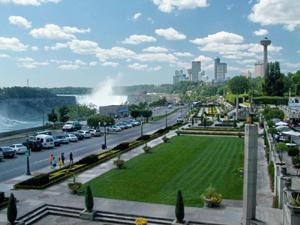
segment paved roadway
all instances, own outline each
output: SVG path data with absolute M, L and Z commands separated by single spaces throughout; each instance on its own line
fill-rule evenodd
M 95 137 L 74 143 L 66 144 L 54 149 L 44 150 L 40 152 L 33 152 L 30 157 L 30 166 L 32 172 L 47 167 L 49 164 L 48 159 L 51 152 L 57 159 L 63 151 L 68 162 L 69 153 L 72 152 L 74 157 L 74 162 L 80 158 L 93 152 L 101 151 L 101 146 L 104 141 L 103 135 L 102 137 Z M 19 176 L 24 174 L 26 169 L 26 157 L 23 155 L 19 155 L 13 159 L 6 159 L 0 162 L 0 182 Z M 125 130 L 121 132 L 114 134 L 107 135 L 107 143 L 108 147 L 114 146 L 121 142 L 133 140 L 140 136 L 141 132 L 141 127 L 139 126 L 129 129 Z M 144 134 L 153 132 L 157 130 L 165 127 L 165 118 L 158 121 L 143 125 Z M 168 125 L 175 124 L 177 118 L 181 112 L 181 110 L 173 114 L 168 116 Z M 182 110 L 183 116 L 187 112 L 187 108 Z M 3 145 L 0 141 L 0 146 Z

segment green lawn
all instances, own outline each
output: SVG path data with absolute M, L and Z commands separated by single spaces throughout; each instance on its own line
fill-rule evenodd
M 217 191 L 221 193 L 225 199 L 242 199 L 243 179 L 237 172 L 243 165 L 243 139 L 234 137 L 209 137 L 179 136 L 171 139 L 169 143 L 156 146 L 150 154 L 143 154 L 134 158 L 126 163 L 126 169 L 114 169 L 92 180 L 86 184 L 91 186 L 94 196 L 101 197 L 148 202 L 171 204 L 175 204 L 177 190 L 182 190 L 186 206 L 202 206 L 203 204 L 200 199 L 201 193 L 211 184 L 216 187 Z

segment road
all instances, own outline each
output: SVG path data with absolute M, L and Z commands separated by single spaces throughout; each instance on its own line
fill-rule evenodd
M 30 167 L 32 172 L 36 171 L 40 169 L 45 168 L 49 165 L 48 159 L 50 154 L 54 154 L 57 159 L 63 152 L 68 162 L 69 153 L 72 152 L 74 157 L 74 161 L 75 161 L 87 155 L 92 153 L 102 151 L 101 146 L 104 141 L 103 135 L 102 137 L 95 137 L 74 143 L 67 144 L 54 149 L 44 150 L 40 152 L 33 152 L 30 157 Z M 26 157 L 23 155 L 19 155 L 13 159 L 6 159 L 0 162 L 0 182 L 25 174 L 26 166 Z M 121 142 L 133 140 L 140 136 L 141 132 L 141 127 L 139 126 L 129 129 L 125 130 L 115 134 L 111 134 L 107 135 L 107 144 L 108 148 L 115 146 Z M 164 119 L 154 122 L 143 125 L 143 134 L 151 133 L 157 130 L 165 127 L 166 120 Z M 175 113 L 168 116 L 167 122 L 168 126 L 176 123 L 176 120 L 179 115 L 181 110 Z M 182 113 L 185 115 L 188 109 L 183 109 Z M 0 142 L 0 146 L 4 144 Z

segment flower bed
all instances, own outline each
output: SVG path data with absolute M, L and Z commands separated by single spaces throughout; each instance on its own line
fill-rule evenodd
M 14 186 L 15 189 L 43 189 L 53 185 L 66 179 L 74 175 L 74 174 L 82 172 L 96 166 L 117 156 L 133 149 L 146 143 L 146 141 L 142 140 L 138 141 L 137 140 L 130 142 L 125 142 L 121 143 L 110 150 L 97 154 L 92 154 L 83 158 L 71 165 L 66 166 L 60 169 L 55 170 L 49 173 L 43 174 L 38 175 L 16 184 Z M 176 124 L 160 130 L 150 135 L 149 141 L 164 135 L 170 131 L 178 128 L 184 124 Z

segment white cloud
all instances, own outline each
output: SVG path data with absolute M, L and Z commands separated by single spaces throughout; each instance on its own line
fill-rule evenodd
M 104 66 L 113 67 L 114 68 L 118 66 L 120 64 L 116 62 L 104 61 L 106 62 L 104 62 L 100 65 Z
M 173 54 L 161 53 L 141 53 L 143 54 L 139 54 L 134 58 L 137 60 L 143 62 L 164 62 L 173 63 L 177 61 L 177 56 L 176 58 Z
M 300 10 L 300 1 L 296 0 L 260 0 L 253 6 L 251 14 L 248 17 L 250 21 L 264 25 L 275 25 L 279 24 L 284 26 L 284 28 L 290 31 L 294 31 L 296 28 L 300 27 L 300 16 L 299 18 Z
M 194 55 L 188 52 L 175 52 L 174 55 L 180 57 L 193 57 Z
M 164 29 L 157 29 L 156 28 L 155 33 L 158 35 L 163 37 L 168 40 L 182 40 L 186 39 L 186 35 L 182 33 L 178 32 L 178 31 L 171 27 L 170 28 Z
M 192 43 L 199 45 L 203 45 L 211 43 L 241 43 L 244 41 L 244 37 L 240 35 L 233 33 L 223 31 L 213 34 L 206 36 L 208 37 L 193 39 L 195 40 L 191 40 Z
M 45 51 L 52 50 L 59 50 L 64 48 L 68 48 L 69 46 L 69 44 L 67 43 L 56 43 L 55 45 L 51 46 L 46 46 L 44 47 Z
M 21 5 L 25 6 L 28 5 L 35 6 L 39 6 L 43 4 L 50 3 L 58 3 L 62 0 L 0 0 L 0 4 L 10 4 Z
M 207 0 L 152 0 L 154 4 L 158 6 L 159 10 L 166 13 L 170 13 L 171 12 L 175 9 L 181 10 L 186 9 L 190 9 L 207 7 L 208 5 L 208 4 Z
M 57 67 L 62 70 L 76 70 L 80 68 L 80 66 L 79 65 L 71 64 L 64 64 Z
M 36 46 L 32 46 L 31 49 L 33 51 L 38 51 L 40 49 Z
M 9 19 L 10 24 L 11 24 L 15 25 L 24 29 L 30 29 L 32 27 L 31 22 L 26 19 L 26 18 L 19 16 L 10 16 Z
M 294 72 L 300 70 L 300 62 L 291 63 L 289 62 L 285 62 L 283 63 L 283 67 L 285 67 L 290 73 L 291 71 Z
M 156 38 L 152 37 L 153 36 L 141 35 L 132 35 L 130 36 L 123 41 L 122 43 L 127 44 L 137 45 L 143 43 L 147 43 L 156 42 Z
M 147 72 L 153 71 L 157 71 L 161 70 L 161 67 L 159 66 L 154 67 L 150 67 L 146 64 L 133 63 L 133 64 L 128 65 L 129 68 L 134 70 L 141 71 L 149 71 Z
M 158 46 L 151 46 L 142 50 L 144 52 L 151 52 L 155 53 L 164 52 L 168 52 L 169 50 L 167 48 Z
M 94 42 L 95 41 L 83 40 L 79 40 L 75 39 L 77 40 L 72 40 L 71 42 L 67 43 L 67 44 L 71 50 L 75 53 L 85 55 L 93 54 L 97 54 L 100 48 L 99 49 L 98 43 Z M 65 44 L 59 44 L 60 47 L 65 47 Z
M 196 61 L 201 61 L 201 63 L 206 64 L 210 63 L 214 60 L 212 58 L 202 55 L 199 56 L 193 60 Z
M 0 54 L 0 58 L 10 58 L 10 56 L 6 54 Z
M 34 59 L 30 57 L 23 57 L 21 58 L 17 58 L 18 63 L 19 61 L 18 66 L 20 67 L 28 69 L 35 69 L 40 66 L 44 66 L 49 65 L 49 62 L 47 61 L 41 62 L 37 61 Z
M 97 65 L 98 63 L 96 61 L 92 61 L 89 63 L 90 64 L 88 65 L 93 67 Z
M 0 37 L 0 50 L 4 50 L 19 51 L 23 51 L 27 50 L 28 46 L 23 44 L 20 40 L 14 37 Z
M 44 27 L 31 30 L 30 33 L 31 36 L 35 38 L 44 39 L 63 40 L 74 39 L 77 37 L 73 34 L 78 33 L 86 33 L 90 32 L 90 29 L 82 29 L 75 27 L 71 27 L 67 26 L 61 27 L 57 25 L 53 24 L 46 24 Z
M 257 36 L 265 36 L 269 34 L 268 30 L 266 29 L 260 29 L 258 30 L 253 32 L 254 35 Z
M 133 21 L 137 21 L 142 15 L 139 11 L 138 13 L 135 13 L 132 18 Z

